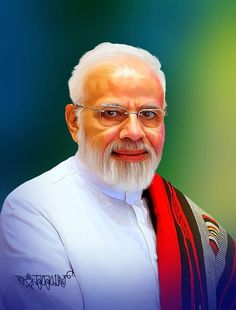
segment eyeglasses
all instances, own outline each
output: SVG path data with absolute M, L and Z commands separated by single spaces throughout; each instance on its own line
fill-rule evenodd
M 164 118 L 167 114 L 166 109 L 158 108 L 144 108 L 137 112 L 130 112 L 124 107 L 114 104 L 103 104 L 98 108 L 89 107 L 77 104 L 75 104 L 75 107 L 85 108 L 86 109 L 90 109 L 99 113 L 100 118 L 99 119 L 102 124 L 107 127 L 121 124 L 127 119 L 130 114 L 136 114 L 138 119 L 145 127 L 154 128 L 159 126 L 162 122 Z

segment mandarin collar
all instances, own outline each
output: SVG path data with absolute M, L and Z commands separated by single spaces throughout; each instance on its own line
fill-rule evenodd
M 116 188 L 106 183 L 92 171 L 89 168 L 86 164 L 82 162 L 79 156 L 78 152 L 77 152 L 74 157 L 77 168 L 79 173 L 81 177 L 93 187 L 94 187 L 99 191 L 103 193 L 108 196 L 124 201 L 130 205 L 132 205 L 141 200 L 142 195 L 142 191 L 123 191 Z

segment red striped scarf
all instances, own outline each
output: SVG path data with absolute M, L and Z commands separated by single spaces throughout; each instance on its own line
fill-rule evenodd
M 158 265 L 160 288 L 160 301 L 162 310 L 193 310 L 197 309 L 206 310 L 210 310 L 208 302 L 206 274 L 202 244 L 199 229 L 191 208 L 184 195 L 158 175 L 156 175 L 149 189 L 148 194 L 153 205 L 149 212 L 154 211 L 154 222 L 156 220 L 157 242 Z M 232 239 L 228 236 L 227 258 L 226 267 L 217 288 L 217 310 L 230 309 L 236 309 L 236 276 L 235 271 L 236 253 Z M 216 256 L 218 252 L 215 245 L 212 244 L 214 238 L 210 238 L 208 243 L 213 249 Z M 209 221 L 208 217 L 202 220 Z M 214 221 L 213 225 L 218 225 Z

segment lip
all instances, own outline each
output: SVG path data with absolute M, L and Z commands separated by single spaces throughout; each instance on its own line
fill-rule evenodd
M 145 160 L 147 156 L 147 151 L 143 150 L 117 150 L 112 152 L 112 157 L 113 155 L 116 159 L 128 162 L 139 162 Z

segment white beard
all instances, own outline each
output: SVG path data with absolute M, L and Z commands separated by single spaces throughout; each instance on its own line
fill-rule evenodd
M 79 157 L 82 161 L 84 163 L 106 183 L 122 191 L 134 191 L 146 189 L 150 184 L 154 176 L 155 171 L 159 164 L 161 159 L 162 151 L 157 155 L 153 148 L 140 141 L 133 141 L 128 138 L 126 138 L 119 142 L 110 143 L 105 150 L 104 155 L 98 149 L 94 149 L 85 139 L 84 131 L 81 127 L 78 135 L 79 147 Z M 111 156 L 113 150 L 120 150 L 118 149 L 133 150 L 144 150 L 148 153 L 147 159 L 140 162 L 128 162 L 117 159 Z

